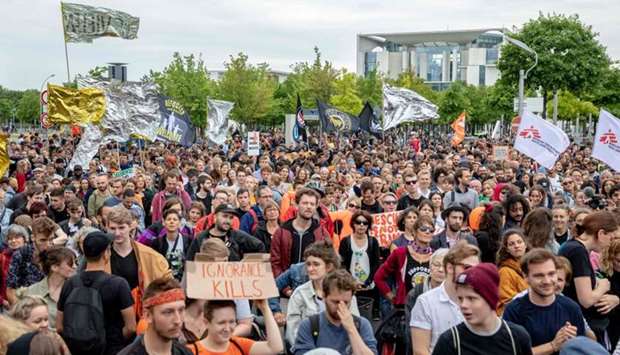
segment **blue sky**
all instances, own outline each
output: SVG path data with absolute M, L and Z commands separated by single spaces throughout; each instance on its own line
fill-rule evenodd
M 620 8 L 620 0 L 546 0 L 534 1 L 514 0 L 510 1 L 484 0 L 315 0 L 311 1 L 285 0 L 173 0 L 99 0 L 76 0 L 75 2 L 112 8 L 140 17 L 141 22 L 137 40 L 130 41 L 111 38 L 99 39 L 90 44 L 68 44 L 71 74 L 84 73 L 94 66 L 112 62 L 128 62 L 129 80 L 137 80 L 151 69 L 162 70 L 169 62 L 173 52 L 201 54 L 208 69 L 222 69 L 229 55 L 244 51 L 253 63 L 268 62 L 273 69 L 287 71 L 293 63 L 313 59 L 313 46 L 318 45 L 325 59 L 332 61 L 335 65 L 355 71 L 355 57 L 356 33 L 429 31 L 520 26 L 530 18 L 537 17 L 539 11 L 571 14 L 576 13 L 600 35 L 599 39 L 608 49 L 608 54 L 615 59 L 620 59 L 620 23 L 617 18 Z M 0 85 L 13 89 L 38 88 L 45 77 L 53 72 L 57 75 L 52 81 L 58 83 L 67 79 L 59 2 L 50 0 L 0 0 Z

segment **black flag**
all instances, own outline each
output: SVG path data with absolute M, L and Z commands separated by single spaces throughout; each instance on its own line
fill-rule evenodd
M 322 102 L 317 99 L 317 104 L 319 112 L 319 116 L 323 131 L 327 133 L 344 132 L 355 132 L 360 129 L 359 120 L 357 117 L 350 115 Z
M 307 142 L 307 136 L 305 123 L 302 104 L 301 105 L 301 100 L 299 94 L 297 94 L 297 98 L 296 117 L 295 125 L 293 131 L 293 137 L 296 142 L 302 141 Z

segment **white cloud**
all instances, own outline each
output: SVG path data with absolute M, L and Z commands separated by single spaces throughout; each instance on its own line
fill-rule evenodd
M 173 52 L 201 54 L 208 68 L 220 69 L 231 53 L 246 52 L 252 62 L 268 62 L 274 69 L 287 70 L 292 63 L 313 59 L 312 49 L 316 44 L 321 49 L 324 59 L 330 60 L 337 66 L 355 70 L 355 35 L 359 33 L 432 31 L 437 30 L 519 26 L 529 19 L 537 16 L 539 11 L 570 14 L 578 13 L 583 21 L 600 33 L 599 39 L 608 49 L 608 54 L 613 58 L 620 58 L 620 33 L 615 15 L 620 12 L 620 2 L 613 0 L 551 0 L 535 2 L 523 0 L 502 1 L 480 0 L 342 0 L 338 1 L 318 0 L 263 0 L 259 1 L 243 0 L 216 1 L 212 0 L 130 0 L 75 0 L 76 2 L 118 9 L 141 18 L 141 26 L 138 40 L 128 41 L 112 38 L 97 39 L 93 44 L 68 44 L 71 74 L 83 73 L 92 67 L 114 61 L 129 62 L 129 79 L 137 80 L 151 69 L 160 70 L 169 62 Z M 2 0 L 0 7 L 0 85 L 14 89 L 38 88 L 42 80 L 50 73 L 56 73 L 56 83 L 66 79 L 66 71 L 59 2 L 50 0 Z

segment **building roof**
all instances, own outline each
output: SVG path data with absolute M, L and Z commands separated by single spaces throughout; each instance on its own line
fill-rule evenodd
M 456 30 L 438 31 L 416 32 L 390 33 L 381 33 L 359 34 L 357 35 L 379 43 L 383 43 L 387 41 L 402 45 L 412 46 L 430 43 L 450 43 L 465 44 L 470 43 L 484 33 L 491 31 L 496 31 L 503 32 L 505 29 L 499 28 L 474 29 L 468 30 Z

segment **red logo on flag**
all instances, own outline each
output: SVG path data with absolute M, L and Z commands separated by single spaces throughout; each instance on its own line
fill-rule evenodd
M 616 134 L 611 131 L 611 129 L 607 132 L 609 133 L 602 134 L 600 138 L 600 142 L 603 144 L 617 144 L 618 142 Z
M 539 130 L 535 128 L 532 126 L 529 127 L 531 128 L 527 128 L 523 130 L 519 133 L 519 136 L 529 139 L 535 138 L 540 139 L 541 137 Z

